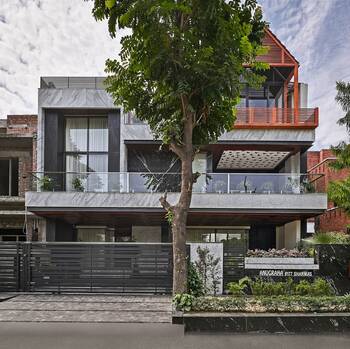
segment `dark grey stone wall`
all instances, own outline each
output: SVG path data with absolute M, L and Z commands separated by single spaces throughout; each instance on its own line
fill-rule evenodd
M 121 120 L 120 115 L 120 110 L 116 110 L 108 113 L 108 138 L 109 142 L 108 147 L 108 172 L 120 172 L 120 124 Z

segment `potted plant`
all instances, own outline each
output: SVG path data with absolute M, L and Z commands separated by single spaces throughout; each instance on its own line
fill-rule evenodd
M 39 186 L 41 191 L 53 191 L 54 187 L 53 179 L 46 175 L 43 176 L 43 177 L 39 179 Z
M 220 193 L 220 194 L 225 192 L 225 190 L 227 187 L 227 183 L 225 181 L 219 180 L 214 182 L 214 190 L 216 193 Z
M 260 187 L 262 193 L 266 193 L 271 194 L 269 193 L 273 192 L 274 187 L 273 182 L 269 181 L 268 181 L 264 183 L 263 183 L 261 187 L 261 189 Z
M 74 190 L 78 192 L 82 192 L 84 191 L 84 187 L 82 183 L 82 180 L 80 178 L 76 177 L 72 180 L 72 185 Z

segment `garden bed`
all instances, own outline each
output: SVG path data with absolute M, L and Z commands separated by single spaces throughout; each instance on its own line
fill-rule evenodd
M 335 296 L 323 297 L 301 296 L 276 296 L 272 297 L 262 296 L 261 297 L 251 296 L 237 297 L 227 296 L 221 297 L 199 297 L 194 299 L 189 311 L 194 312 L 227 312 L 264 313 L 303 313 L 316 312 L 320 313 L 325 312 L 350 312 L 350 296 Z
M 350 332 L 350 296 L 313 297 L 309 296 L 298 296 L 252 297 L 247 296 L 241 297 L 223 296 L 225 297 L 199 297 L 194 299 L 189 309 L 183 315 L 182 323 L 186 332 L 219 332 L 242 333 L 246 332 L 263 333 L 307 333 Z

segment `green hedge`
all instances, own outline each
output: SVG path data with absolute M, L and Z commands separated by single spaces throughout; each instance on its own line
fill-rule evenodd
M 319 297 L 322 296 L 333 296 L 336 292 L 327 280 L 321 278 L 317 278 L 312 281 L 302 280 L 298 282 L 294 282 L 290 277 L 287 281 L 265 281 L 258 278 L 253 280 L 246 276 L 237 282 L 233 282 L 226 284 L 230 294 L 234 296 L 242 296 L 246 294 L 251 294 L 255 296 L 282 296 L 286 295 L 309 296 Z
M 183 307 L 182 310 L 196 312 L 232 312 L 265 313 L 283 312 L 287 313 L 314 312 L 350 312 L 350 295 L 345 296 L 312 297 L 308 296 L 286 296 L 264 297 L 234 297 L 230 296 L 218 297 L 202 297 L 186 299 L 186 307 Z M 181 307 L 176 300 L 175 304 L 179 311 Z M 182 295 L 182 297 L 187 297 L 187 295 Z

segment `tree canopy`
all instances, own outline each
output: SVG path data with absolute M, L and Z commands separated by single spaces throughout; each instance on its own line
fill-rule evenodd
M 155 136 L 181 159 L 181 191 L 177 204 L 167 202 L 166 192 L 159 200 L 171 222 L 174 264 L 173 289 L 174 293 L 182 293 L 186 291 L 187 262 L 186 257 L 186 228 L 188 211 L 191 203 L 193 182 L 198 178 L 192 171 L 192 161 L 200 146 L 216 141 L 221 134 L 232 129 L 235 119 L 235 112 L 243 82 L 256 85 L 262 82 L 263 78 L 259 71 L 266 68 L 266 64 L 256 62 L 256 56 L 265 52 L 261 44 L 266 24 L 262 18 L 262 13 L 255 0 L 234 0 L 230 1 L 218 0 L 95 0 L 93 14 L 97 20 L 108 20 L 109 34 L 114 38 L 118 30 L 126 29 L 127 33 L 121 40 L 121 51 L 118 59 L 109 59 L 106 63 L 106 71 L 109 75 L 106 82 L 107 90 L 112 96 L 116 104 L 121 105 L 128 111 L 133 111 L 139 119 L 147 122 Z
M 240 93 L 240 82 L 244 79 L 254 84 L 261 82 L 262 77 L 253 73 L 267 65 L 255 62 L 256 55 L 263 52 L 261 42 L 266 24 L 262 19 L 262 13 L 255 0 L 242 1 L 204 0 L 179 1 L 165 0 L 132 0 L 114 1 L 96 0 L 93 13 L 97 20 L 107 19 L 110 36 L 115 37 L 118 29 L 131 29 L 131 33 L 121 39 L 122 49 L 118 59 L 109 59 L 106 64 L 106 72 L 111 75 L 107 80 L 107 90 L 114 98 L 116 103 L 122 104 L 125 109 L 134 111 L 139 119 L 146 121 L 155 135 L 168 144 L 174 143 L 183 144 L 183 129 L 184 107 L 193 114 L 193 143 L 199 145 L 214 141 L 226 130 L 231 130 L 234 121 L 235 109 Z M 251 64 L 251 69 L 244 69 L 243 63 Z
M 350 175 L 343 180 L 341 180 L 330 182 L 328 190 L 329 197 L 337 206 L 342 207 L 350 216 Z M 338 124 L 345 126 L 350 138 L 350 83 L 340 81 L 336 83 L 337 94 L 335 99 L 340 105 L 345 113 L 345 115 L 338 120 Z M 329 165 L 336 170 L 349 169 L 350 173 L 350 144 L 346 142 L 342 142 L 331 148 L 337 159 Z

